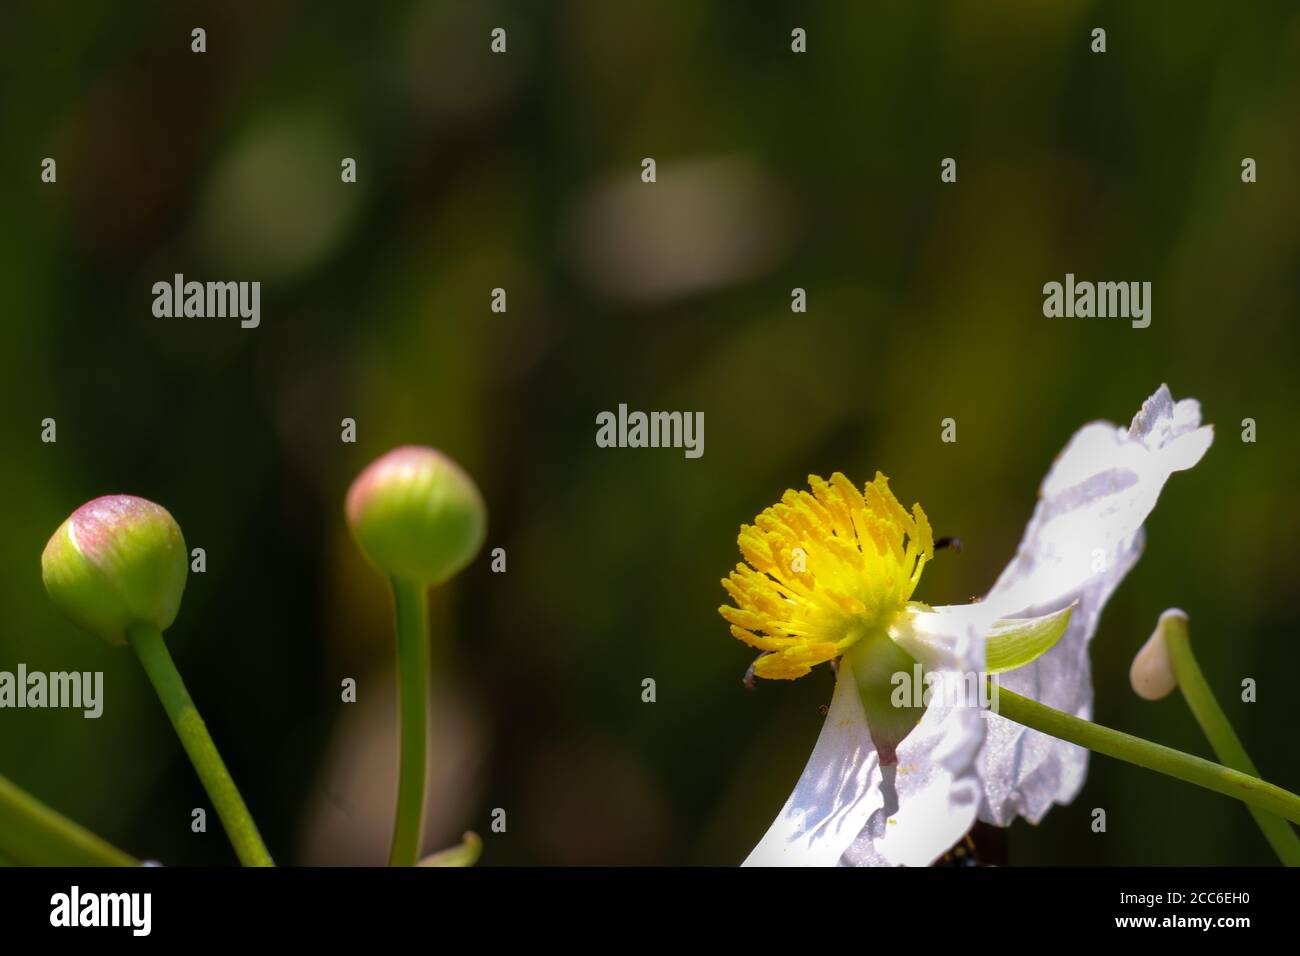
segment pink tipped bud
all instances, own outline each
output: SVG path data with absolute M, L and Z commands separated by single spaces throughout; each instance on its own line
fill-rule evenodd
M 479 550 L 486 535 L 486 510 L 479 492 L 470 476 L 445 454 L 424 446 L 403 446 L 386 453 L 366 467 L 350 486 L 346 501 L 346 515 L 353 534 L 366 557 L 386 574 L 424 585 L 437 585 L 464 568 Z
M 81 627 L 114 644 L 126 644 L 126 630 L 142 623 L 164 630 L 172 624 L 178 612 L 188 571 L 187 553 L 180 528 L 167 510 L 146 499 L 125 495 L 99 497 L 81 506 L 60 525 L 45 547 L 42 557 L 42 576 L 47 591 L 55 605 Z

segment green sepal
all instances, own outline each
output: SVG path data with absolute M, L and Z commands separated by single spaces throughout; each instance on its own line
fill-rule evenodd
M 917 660 L 882 630 L 861 638 L 846 650 L 843 659 L 849 663 L 857 686 L 869 732 L 884 767 L 896 763 L 896 748 L 917 725 L 925 713 L 924 676 Z
M 1066 631 L 1072 612 L 1077 605 L 1077 601 L 1061 610 L 1034 618 L 1005 619 L 995 622 L 986 640 L 985 653 L 985 669 L 987 674 L 1000 674 L 1023 666 L 1035 660 L 1051 648 Z

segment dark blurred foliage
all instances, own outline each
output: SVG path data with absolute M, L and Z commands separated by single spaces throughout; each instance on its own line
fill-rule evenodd
M 383 582 L 356 554 L 341 516 L 346 484 L 367 461 L 396 443 L 431 443 L 458 458 L 481 483 L 509 572 L 492 575 L 487 555 L 432 599 L 432 625 L 448 656 L 435 722 L 430 848 L 472 826 L 487 836 L 484 863 L 737 863 L 778 811 L 817 735 L 832 676 L 742 690 L 747 655 L 716 614 L 739 525 L 811 472 L 885 473 L 966 549 L 933 562 L 917 597 L 950 604 L 983 592 L 1013 552 L 1051 458 L 1085 420 L 1127 421 L 1159 383 L 1200 399 L 1218 440 L 1197 470 L 1174 476 L 1148 526 L 1147 552 L 1104 616 L 1094 649 L 1097 719 L 1200 754 L 1209 751 L 1180 700 L 1141 703 L 1128 688 L 1127 665 L 1166 606 L 1187 608 L 1204 669 L 1266 776 L 1296 790 L 1296 396 L 1300 278 L 1300 16 L 1294 4 L 973 3 L 949 4 L 620 2 L 4 4 L 0 9 L 0 502 L 0 668 L 104 670 L 107 707 L 97 722 L 63 710 L 0 712 L 0 772 L 127 849 L 174 864 L 234 861 L 218 825 L 191 835 L 189 809 L 207 802 L 133 657 L 76 632 L 45 600 L 37 560 L 46 538 L 73 507 L 98 494 L 129 491 L 164 503 L 208 558 L 169 637 L 180 667 L 272 848 L 282 862 L 382 862 L 392 807 L 392 613 Z M 1269 863 L 1273 857 L 1238 803 L 1097 757 L 1080 799 L 1008 835 L 1012 864 Z M 262 324 L 153 318 L 151 284 L 178 271 L 191 278 L 263 281 Z M 595 448 L 595 414 L 618 406 L 704 411 L 706 455 Z M 1043 318 L 1041 286 L 1064 277 L 1153 281 L 1153 324 Z M 494 26 L 508 28 L 508 55 L 488 52 Z M 807 28 L 810 53 L 790 54 L 792 27 Z M 358 159 L 359 183 L 339 183 L 342 157 Z M 58 159 L 58 185 L 38 181 L 43 157 Z M 489 312 L 490 289 L 508 289 L 508 314 Z M 1108 29 L 1108 53 L 1088 52 L 1092 27 Z M 356 706 L 338 702 L 345 676 L 361 684 Z M 207 28 L 208 53 L 189 52 L 191 27 Z M 958 183 L 938 182 L 944 156 L 958 158 Z M 1108 808 L 1108 833 L 1091 833 L 1091 807 Z M 1243 156 L 1258 159 L 1259 183 L 1239 181 Z M 807 315 L 789 311 L 792 287 L 808 289 Z M 644 156 L 657 158 L 658 184 L 639 183 Z M 357 419 L 358 444 L 340 443 L 341 418 Z M 39 442 L 44 417 L 57 418 L 58 444 Z M 939 442 L 945 416 L 958 419 L 958 443 Z M 1238 699 L 1246 676 L 1259 681 L 1258 703 Z M 1244 417 L 1258 421 L 1258 443 L 1239 441 Z M 489 833 L 495 807 L 507 809 L 507 833 Z M 657 680 L 657 703 L 641 703 L 642 678 Z

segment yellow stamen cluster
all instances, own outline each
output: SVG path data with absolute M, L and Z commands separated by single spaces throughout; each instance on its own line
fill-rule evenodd
M 813 492 L 787 490 L 779 503 L 762 511 L 753 525 L 743 525 L 737 540 L 744 559 L 721 583 L 736 604 L 719 608 L 736 638 L 766 653 L 756 662 L 755 673 L 763 678 L 790 679 L 806 675 L 814 665 L 834 659 L 863 636 L 886 629 L 908 602 L 934 549 L 930 524 L 919 504 L 909 514 L 890 491 L 887 478 L 880 472 L 861 492 L 838 471 L 827 481 L 813 475 L 807 480 Z

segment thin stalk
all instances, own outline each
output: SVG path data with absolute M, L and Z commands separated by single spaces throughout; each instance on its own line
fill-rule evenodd
M 138 861 L 85 828 L 55 811 L 0 775 L 0 858 L 13 865 L 60 866 L 137 866 Z
M 389 866 L 415 866 L 421 848 L 425 798 L 427 715 L 430 673 L 430 657 L 425 590 L 423 586 L 393 576 L 390 580 L 394 595 L 397 636 L 397 667 L 399 686 L 400 754 L 397 806 Z
M 1163 637 L 1180 691 L 1218 758 L 1227 766 L 1255 777 L 1261 776 L 1208 684 L 1192 651 L 1186 617 L 1171 614 L 1162 617 Z M 1249 809 L 1259 828 L 1281 861 L 1287 866 L 1300 866 L 1300 837 L 1284 818 L 1250 805 Z
M 1251 806 L 1300 823 L 1300 797 L 1251 775 L 1058 711 L 999 686 L 996 690 L 999 714 L 1020 724 L 1107 756 L 1113 757 L 1240 800 Z
M 194 767 L 214 806 L 241 863 L 246 866 L 273 866 L 273 862 L 253 820 L 170 656 L 160 631 L 151 625 L 138 625 L 127 630 L 128 641 L 136 652 Z
M 469 830 L 464 835 L 461 843 L 433 854 L 425 858 L 417 864 L 421 867 L 471 867 L 477 862 L 481 855 L 482 847 L 482 839 L 475 833 Z

